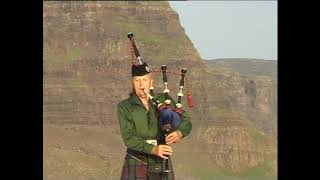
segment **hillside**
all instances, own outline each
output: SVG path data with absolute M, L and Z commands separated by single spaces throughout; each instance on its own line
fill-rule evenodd
M 238 72 L 243 75 L 250 76 L 269 76 L 273 78 L 275 80 L 277 80 L 277 61 L 273 60 L 253 59 L 215 59 L 211 60 L 205 60 L 205 61 L 210 67 L 220 69 L 229 69 Z

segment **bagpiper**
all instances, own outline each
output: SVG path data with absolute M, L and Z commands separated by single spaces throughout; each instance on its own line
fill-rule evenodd
M 174 180 L 174 173 L 171 162 L 171 157 L 174 152 L 170 144 L 179 142 L 191 132 L 192 126 L 188 112 L 182 108 L 181 99 L 183 95 L 183 91 L 185 75 L 187 71 L 184 67 L 181 71 L 181 77 L 177 103 L 169 94 L 167 75 L 167 69 L 166 65 L 161 66 L 161 71 L 163 75 L 164 87 L 164 93 L 154 93 L 153 80 L 151 70 L 141 56 L 136 46 L 132 33 L 130 32 L 128 36 L 130 43 L 132 59 L 132 79 L 133 89 L 128 98 L 118 103 L 117 112 L 122 139 L 127 148 L 121 175 L 121 180 Z

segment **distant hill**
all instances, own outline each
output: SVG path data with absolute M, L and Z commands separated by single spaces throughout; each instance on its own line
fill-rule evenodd
M 238 72 L 242 75 L 249 76 L 269 76 L 273 78 L 271 79 L 277 80 L 277 61 L 273 60 L 253 59 L 231 59 L 227 58 L 229 59 L 220 59 L 204 60 L 208 66 L 214 69 L 221 69 L 221 68 L 225 69 L 229 69 Z

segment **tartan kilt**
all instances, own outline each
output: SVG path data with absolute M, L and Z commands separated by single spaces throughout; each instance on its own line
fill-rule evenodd
M 161 173 L 161 170 L 154 171 L 155 167 L 158 169 L 160 169 L 157 167 L 161 167 L 161 158 L 151 155 L 145 155 L 149 157 L 145 157 L 137 156 L 133 155 L 136 157 L 147 164 L 140 162 L 127 154 L 126 154 L 124 162 L 122 169 L 121 178 L 121 180 L 174 180 L 174 174 L 171 161 L 171 159 L 169 156 L 168 165 L 168 169 L 172 171 L 168 173 Z M 149 163 L 150 158 L 156 158 L 158 162 L 154 163 Z

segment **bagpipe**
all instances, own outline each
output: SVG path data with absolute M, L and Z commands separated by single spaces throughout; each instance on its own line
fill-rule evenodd
M 179 73 L 167 72 L 167 65 L 161 65 L 160 71 L 152 70 L 149 72 L 162 72 L 163 77 L 164 93 L 165 99 L 164 103 L 159 101 L 154 98 L 154 87 L 150 87 L 150 93 L 144 91 L 145 93 L 152 101 L 157 108 L 157 112 L 158 124 L 161 130 L 161 132 L 159 144 L 166 144 L 165 139 L 166 136 L 178 128 L 182 120 L 183 115 L 185 111 L 183 110 L 181 101 L 183 96 L 184 96 L 183 91 L 185 85 L 186 75 L 187 71 L 186 68 L 182 68 L 180 72 L 180 85 L 179 90 L 177 94 L 178 98 L 177 102 L 174 106 L 169 97 L 168 80 L 167 73 L 177 74 Z M 133 37 L 133 33 L 129 32 L 128 35 L 130 42 L 132 61 L 133 66 L 136 64 L 141 65 L 145 64 L 137 48 Z M 188 103 L 189 107 L 193 107 L 192 100 L 191 92 L 188 92 L 187 95 Z M 169 172 L 168 168 L 165 168 L 164 172 Z
M 185 84 L 186 75 L 187 71 L 186 68 L 182 68 L 180 75 L 181 75 L 179 91 L 177 94 L 178 98 L 177 102 L 174 107 L 171 105 L 171 101 L 169 97 L 168 81 L 167 72 L 167 68 L 166 64 L 161 66 L 161 71 L 157 71 L 151 70 L 151 72 L 162 72 L 163 78 L 164 90 L 163 90 L 165 98 L 165 102 L 160 102 L 154 98 L 154 87 L 150 87 L 150 93 L 145 92 L 146 94 L 152 101 L 157 107 L 157 112 L 158 116 L 159 124 L 162 130 L 166 132 L 177 129 L 181 121 L 181 119 L 185 111 L 182 108 L 182 97 L 184 96 L 183 91 Z M 132 60 L 132 64 L 137 64 L 136 60 L 140 66 L 144 63 L 142 58 L 137 48 L 133 37 L 133 33 L 129 31 L 128 36 L 130 41 Z M 193 107 L 192 100 L 191 92 L 187 92 L 188 103 L 189 107 Z M 172 74 L 177 74 L 176 72 Z

